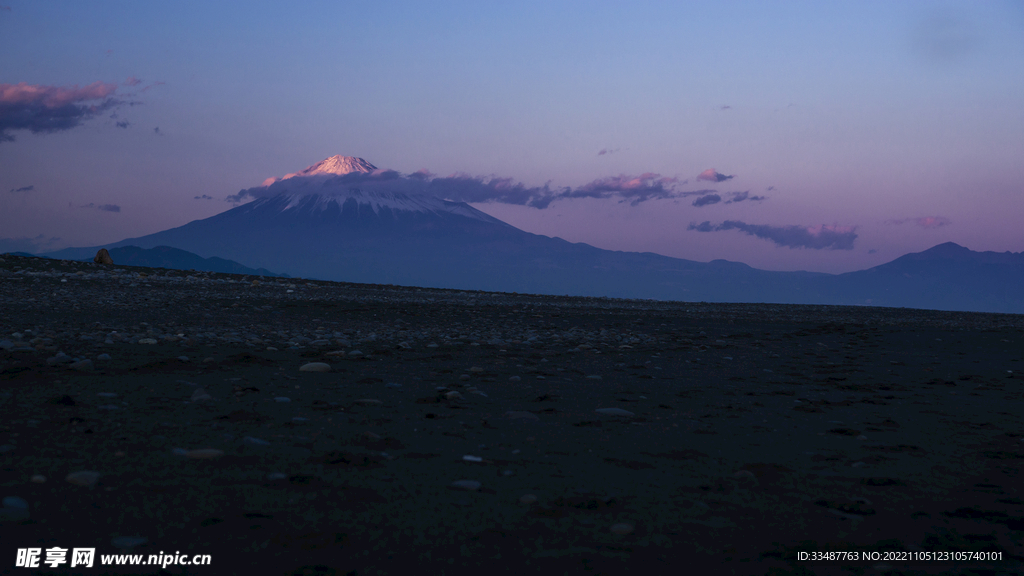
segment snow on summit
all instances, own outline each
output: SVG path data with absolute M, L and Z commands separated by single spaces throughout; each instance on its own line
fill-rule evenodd
M 407 178 L 393 170 L 381 169 L 361 158 L 337 155 L 325 159 L 297 172 L 265 180 L 261 186 L 240 191 L 237 195 L 230 196 L 228 200 L 243 201 L 248 197 L 257 199 L 252 208 L 273 207 L 281 211 L 298 210 L 304 212 L 318 213 L 337 208 L 340 212 L 346 204 L 353 203 L 361 208 L 365 207 L 377 214 L 384 210 L 393 214 L 397 212 L 442 213 L 453 214 L 490 222 L 501 222 L 463 202 L 452 202 L 437 197 L 427 190 L 427 183 L 421 179 Z

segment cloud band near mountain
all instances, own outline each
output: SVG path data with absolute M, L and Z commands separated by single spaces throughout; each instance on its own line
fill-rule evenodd
M 638 176 L 620 175 L 598 179 L 578 187 L 552 188 L 549 182 L 542 186 L 531 187 L 513 179 L 494 176 L 480 177 L 461 174 L 439 177 L 425 170 L 406 175 L 393 170 L 376 170 L 367 173 L 357 172 L 340 175 L 320 175 L 268 180 L 266 185 L 242 190 L 225 198 L 229 202 L 239 202 L 286 193 L 301 194 L 330 194 L 332 190 L 361 190 L 365 192 L 386 192 L 410 194 L 425 194 L 452 201 L 472 203 L 486 203 L 493 202 L 547 209 L 554 201 L 585 198 L 614 199 L 635 206 L 643 202 L 658 199 L 670 199 L 715 193 L 713 190 L 683 191 L 677 189 L 687 181 L 654 173 L 645 173 Z
M 739 221 L 727 220 L 720 224 L 714 225 L 707 221 L 700 224 L 691 223 L 687 229 L 702 232 L 714 232 L 732 230 L 738 230 L 750 235 L 771 241 L 777 245 L 792 248 L 831 249 L 851 250 L 857 237 L 854 227 L 846 227 L 835 225 L 823 225 L 811 227 L 790 225 L 791 226 L 775 226 L 750 224 Z

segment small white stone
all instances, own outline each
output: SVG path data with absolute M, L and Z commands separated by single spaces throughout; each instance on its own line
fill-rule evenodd
M 470 455 L 465 455 L 461 458 L 465 461 L 472 462 L 482 462 L 483 458 L 478 456 Z

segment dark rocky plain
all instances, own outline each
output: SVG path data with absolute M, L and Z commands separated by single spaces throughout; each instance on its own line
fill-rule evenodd
M 671 302 L 540 296 L 337 283 L 91 264 L 5 255 L 0 272 L 0 572 L 23 574 L 1024 574 L 1024 316 L 886 308 Z M 96 567 L 15 568 L 17 548 L 96 548 Z M 210 554 L 210 566 L 98 566 L 101 554 Z M 802 553 L 857 552 L 860 559 L 800 560 Z M 994 552 L 964 561 L 945 554 Z M 299 370 L 313 362 L 327 373 Z

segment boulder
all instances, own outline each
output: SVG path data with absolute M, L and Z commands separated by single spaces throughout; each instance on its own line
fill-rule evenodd
M 104 248 L 99 250 L 94 258 L 94 262 L 97 264 L 110 265 L 114 263 L 107 249 Z

